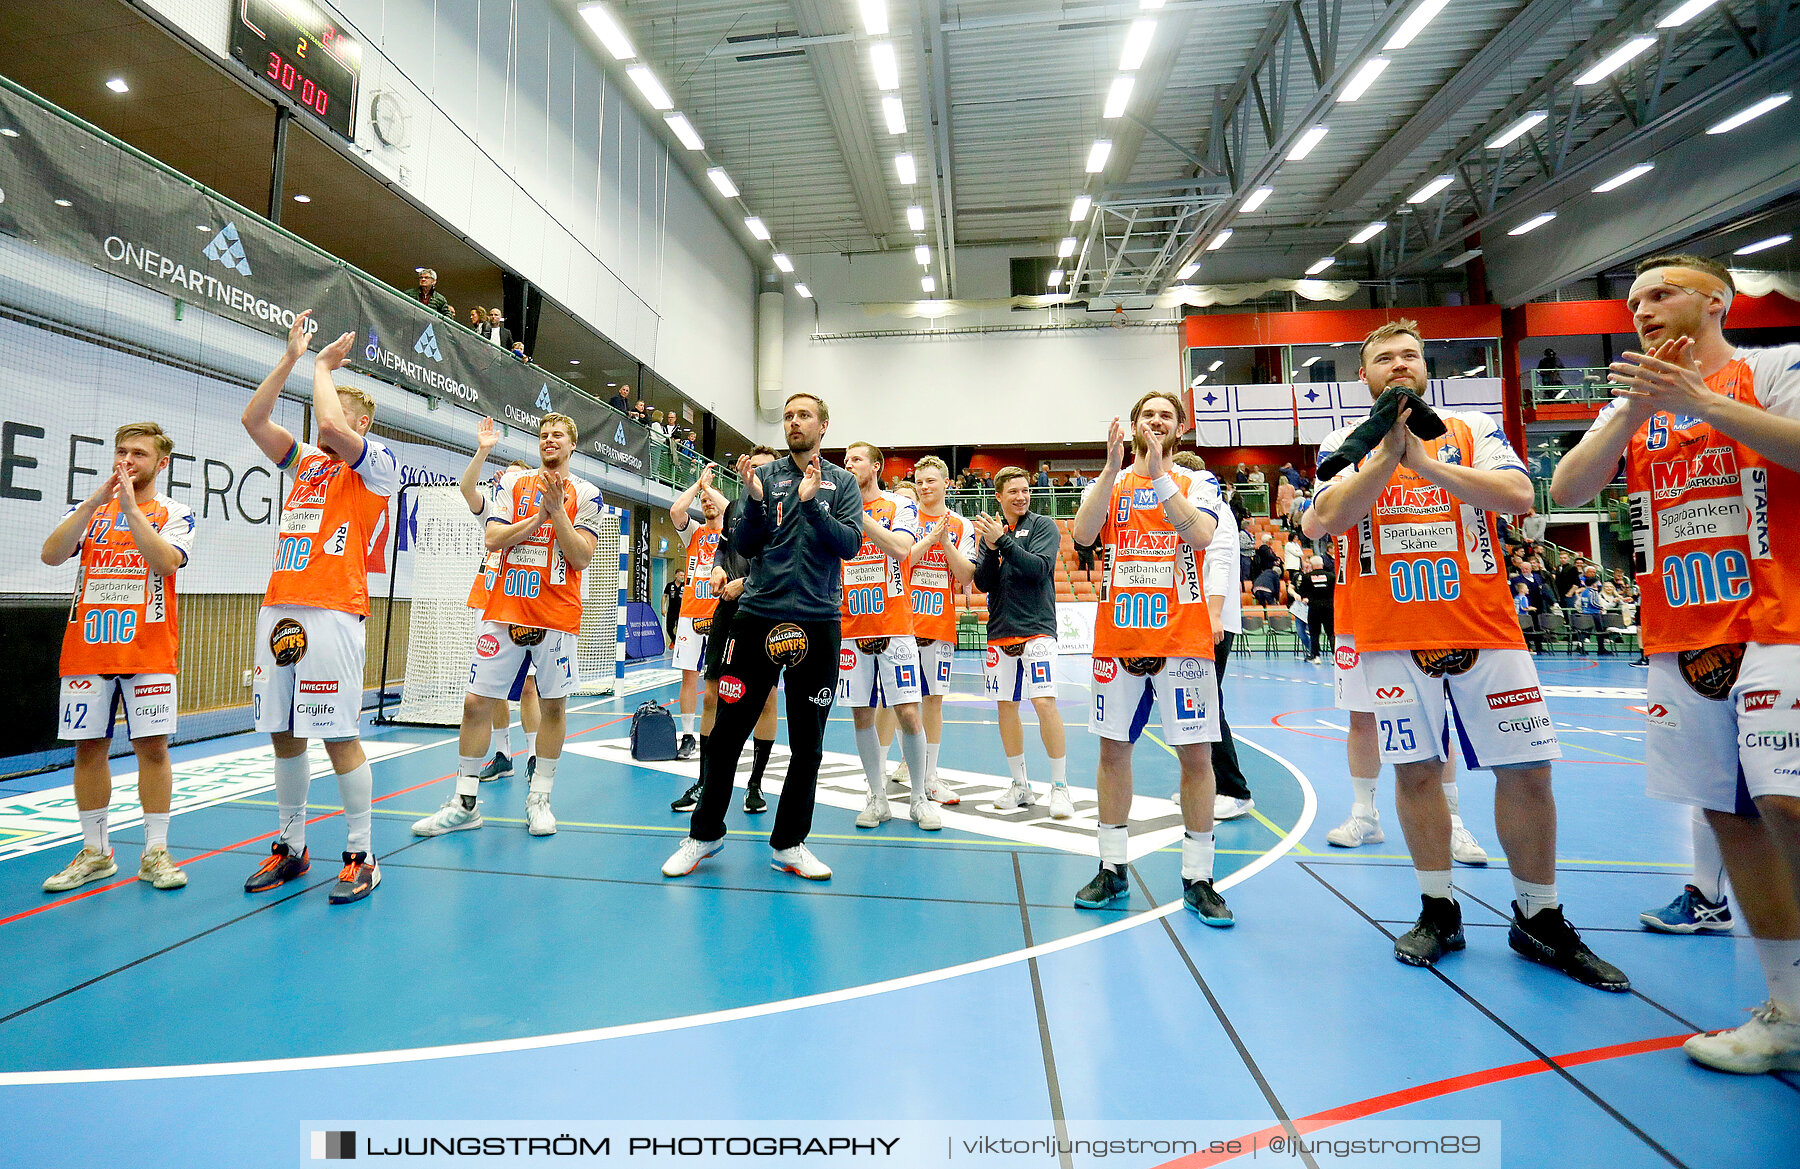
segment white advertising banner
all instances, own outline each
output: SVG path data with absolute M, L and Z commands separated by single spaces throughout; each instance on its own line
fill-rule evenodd
M 1072 602 L 1058 602 L 1056 606 L 1058 623 L 1057 650 L 1058 654 L 1092 654 L 1098 603 L 1093 601 L 1076 601 Z

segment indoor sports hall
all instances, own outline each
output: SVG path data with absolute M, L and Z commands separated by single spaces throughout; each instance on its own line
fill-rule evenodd
M 1787 585 L 1799 495 L 1799 0 L 719 0 L 57 0 L 0 20 L 0 654 L 13 668 L 0 717 L 0 1096 L 11 1165 L 286 1165 L 387 1156 L 402 1164 L 1051 1164 L 1783 1168 L 1800 1156 L 1800 1046 L 1732 1075 L 1691 1056 L 1690 1038 L 1735 1028 L 1786 1043 L 1780 876 L 1800 704 Z M 891 569 L 919 642 L 936 641 L 942 731 L 921 757 L 906 721 L 871 763 L 848 673 L 891 641 L 846 632 L 874 581 L 792 531 L 830 532 L 802 438 L 858 481 L 865 559 L 964 539 L 974 581 L 945 556 Z M 700 742 L 744 693 L 737 656 L 801 631 L 811 587 L 829 593 L 839 688 L 784 687 L 765 769 L 747 743 L 734 771 Z M 1382 753 L 1452 756 L 1452 888 L 1467 948 L 1396 962 L 1435 900 L 1391 761 L 1361 804 L 1372 727 Z M 1554 888 L 1526 881 L 1483 754 L 1554 735 Z M 1367 662 L 1393 642 L 1428 682 L 1504 652 L 1534 672 L 1417 730 Z M 1538 896 L 1631 985 L 1613 994 L 1513 949 Z M 1179 798 L 1188 718 L 1227 736 L 1249 796 L 1218 795 L 1209 830 Z M 1094 695 L 1122 669 L 1143 680 L 1127 803 L 1103 762 Z M 1121 627 L 1162 628 L 1143 597 L 1206 609 L 1207 649 L 1107 650 Z M 672 875 L 707 777 L 729 791 L 723 847 Z M 1056 630 L 1022 659 L 1018 551 L 1033 523 L 1048 542 L 1031 604 Z M 804 858 L 770 843 L 801 798 L 808 720 L 825 728 Z M 1449 650 L 1436 632 L 1504 594 L 1498 639 Z M 707 542 L 717 502 L 730 543 L 772 515 L 737 575 Z M 1175 583 L 1159 584 L 1125 520 L 1144 510 Z M 1397 483 L 1334 526 L 1363 470 L 1381 464 Z M 518 668 L 497 721 L 484 705 L 494 658 Z M 1725 791 L 1713 834 L 1680 793 Z M 693 646 L 717 613 L 715 695 Z M 1395 340 L 1419 369 L 1410 384 L 1375 365 Z M 1204 502 L 1210 540 L 1191 533 L 1173 495 Z M 1086 898 L 1122 846 L 1117 895 Z M 1029 799 L 1002 728 L 1017 712 Z M 1147 400 L 1177 420 L 1167 436 L 1134 416 Z M 1736 408 L 1671 407 L 1684 386 Z M 1355 669 L 1374 712 L 1339 705 Z M 1195 908 L 1206 872 L 1228 920 Z

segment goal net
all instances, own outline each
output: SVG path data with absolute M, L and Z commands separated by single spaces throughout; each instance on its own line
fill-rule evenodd
M 470 512 L 456 485 L 429 485 L 407 489 L 416 507 L 416 532 L 412 544 L 412 595 L 408 623 L 404 685 L 393 720 L 401 723 L 459 726 L 480 615 L 467 607 L 468 593 L 484 556 L 482 522 Z M 603 508 L 601 528 L 592 562 L 583 576 L 583 622 L 577 648 L 578 694 L 604 694 L 613 692 L 617 645 L 619 524 L 617 512 Z

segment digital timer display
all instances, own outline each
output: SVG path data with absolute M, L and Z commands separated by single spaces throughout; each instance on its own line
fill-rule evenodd
M 235 0 L 231 44 L 232 56 L 347 139 L 354 140 L 354 123 L 362 50 L 361 42 L 342 28 L 334 16 L 310 0 Z

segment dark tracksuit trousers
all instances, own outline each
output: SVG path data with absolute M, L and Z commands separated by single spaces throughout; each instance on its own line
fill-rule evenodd
M 1252 798 L 1239 762 L 1236 746 L 1226 716 L 1224 697 L 1225 674 L 1236 634 L 1227 630 L 1216 645 L 1214 656 L 1219 693 L 1219 717 L 1221 738 L 1212 747 L 1212 758 L 1217 794 L 1242 799 Z

